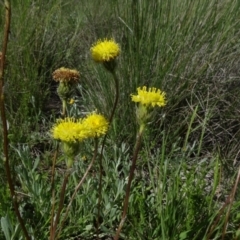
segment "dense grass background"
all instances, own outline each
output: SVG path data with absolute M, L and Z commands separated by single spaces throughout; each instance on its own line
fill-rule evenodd
M 120 80 L 120 100 L 104 153 L 104 168 L 103 201 L 101 234 L 103 238 L 113 234 L 120 218 L 124 193 L 137 129 L 134 104 L 130 100 L 129 94 L 136 92 L 136 88 L 143 85 L 158 87 L 166 92 L 168 103 L 165 108 L 157 110 L 144 137 L 130 200 L 129 213 L 122 235 L 122 239 L 182 239 L 206 239 L 209 229 L 232 188 L 239 164 L 240 134 L 239 127 L 240 111 L 240 74 L 239 70 L 240 58 L 240 2 L 236 0 L 203 0 L 199 1 L 183 0 L 170 1 L 126 0 L 65 1 L 57 0 L 41 1 L 13 0 L 11 30 L 7 56 L 7 68 L 5 77 L 6 105 L 9 126 L 10 156 L 22 213 L 30 233 L 36 239 L 47 239 L 49 234 L 50 209 L 49 178 L 52 157 L 55 146 L 48 132 L 56 118 L 60 116 L 60 101 L 56 94 L 56 85 L 53 81 L 51 75 L 54 70 L 62 66 L 79 69 L 82 79 L 77 89 L 77 100 L 70 113 L 77 116 L 95 109 L 109 117 L 114 98 L 114 83 L 109 73 L 92 61 L 89 51 L 90 47 L 97 39 L 113 37 L 121 46 L 121 54 L 118 60 L 117 74 Z M 75 200 L 61 239 L 94 239 L 97 204 L 98 165 L 96 165 Z M 10 202 L 3 165 L 0 162 L 0 191 L 1 195 L 0 214 L 2 221 L 8 221 L 9 235 L 15 235 L 15 239 L 22 239 Z M 85 154 L 90 160 L 92 143 L 88 143 L 76 161 L 75 170 L 70 180 L 66 199 L 70 197 L 75 185 L 86 169 L 88 162 L 80 160 Z M 239 192 L 237 192 L 230 214 L 227 231 L 224 239 L 234 239 L 240 224 L 239 211 Z M 223 228 L 226 218 L 224 212 L 210 239 L 221 239 Z M 60 185 L 64 164 L 58 162 L 57 184 Z M 3 36 L 4 8 L 1 4 L 0 33 L 0 40 Z M 0 238 L 5 239 L 2 232 Z

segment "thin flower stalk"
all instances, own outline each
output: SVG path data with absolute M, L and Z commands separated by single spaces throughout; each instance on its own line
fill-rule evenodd
M 62 117 L 66 117 L 67 115 L 66 116 L 67 108 L 67 102 L 64 98 L 64 100 L 62 100 Z
M 51 237 L 53 237 L 49 239 L 54 240 L 55 240 L 55 238 L 57 227 L 58 224 L 60 219 L 60 215 L 62 211 L 64 202 L 66 188 L 68 180 L 68 179 L 71 173 L 71 169 L 67 169 L 67 173 L 66 171 L 64 179 L 62 186 L 60 196 L 58 211 L 57 212 L 56 217 L 52 230 Z
M 54 189 L 55 184 L 53 183 L 55 183 L 54 178 L 55 180 L 55 169 L 56 161 L 58 153 L 59 147 L 59 143 L 57 143 L 57 146 L 54 154 L 52 167 L 51 178 L 51 185 L 52 201 L 51 218 L 50 233 L 50 237 L 49 239 L 51 240 L 53 237 L 53 228 L 54 220 L 55 204 L 55 187 Z
M 5 66 L 5 59 L 7 48 L 10 29 L 11 13 L 11 8 L 10 1 L 6 0 L 4 1 L 5 11 L 5 23 L 3 40 L 3 44 L 0 63 L 0 108 L 3 130 L 3 151 L 4 159 L 3 159 L 5 167 L 7 178 L 8 183 L 12 200 L 13 202 L 14 210 L 15 212 L 21 228 L 24 234 L 25 238 L 25 239 L 29 240 L 31 239 L 25 226 L 25 224 L 20 214 L 16 194 L 14 190 L 14 185 L 11 174 L 9 159 L 9 150 L 8 131 L 6 115 L 5 111 L 4 92 L 4 79 L 3 81 Z
M 109 120 L 109 126 L 112 122 L 112 120 L 115 113 L 118 101 L 119 95 L 119 81 L 118 79 L 115 71 L 116 67 L 116 59 L 119 55 L 121 51 L 118 43 L 117 43 L 112 39 L 106 39 L 102 40 L 98 40 L 90 49 L 92 57 L 93 60 L 98 63 L 102 63 L 106 70 L 108 70 L 113 76 L 115 83 L 115 99 L 114 104 Z M 97 239 L 99 239 L 100 219 L 100 215 L 102 196 L 102 182 L 103 168 L 102 163 L 103 151 L 106 141 L 106 134 L 105 136 L 102 143 L 101 151 L 99 159 L 99 166 L 100 170 L 99 175 L 98 201 L 97 227 Z
M 120 222 L 118 228 L 114 237 L 114 240 L 118 240 L 124 223 L 126 219 L 128 207 L 130 194 L 131 186 L 132 181 L 134 176 L 134 173 L 136 166 L 137 159 L 140 148 L 142 136 L 144 128 L 143 125 L 140 129 L 138 134 L 137 137 L 135 148 L 133 156 L 132 163 L 129 174 L 127 188 L 123 206 L 123 210 Z
M 135 171 L 138 154 L 139 153 L 142 136 L 144 130 L 146 125 L 151 117 L 151 112 L 155 106 L 162 107 L 166 105 L 166 103 L 165 92 L 163 92 L 159 89 L 153 88 L 146 89 L 148 88 L 144 86 L 143 88 L 137 88 L 138 94 L 136 95 L 131 94 L 132 100 L 132 101 L 137 103 L 138 105 L 136 109 L 136 115 L 138 122 L 140 126 L 136 141 L 136 143 L 133 155 L 132 163 L 129 174 L 127 187 L 123 205 L 123 210 L 120 222 L 118 228 L 114 237 L 114 240 L 118 240 L 124 223 L 126 219 L 129 202 L 130 193 L 131 189 L 131 185 L 134 175 L 134 171 Z
M 87 169 L 82 178 L 78 184 L 75 188 L 75 190 L 73 194 L 72 195 L 66 210 L 62 222 L 61 220 L 61 225 L 56 235 L 55 240 L 57 240 L 60 235 L 62 229 L 68 215 L 70 209 L 72 205 L 72 203 L 78 191 L 82 185 L 87 176 L 95 161 L 97 156 L 98 143 L 98 139 L 96 137 L 95 140 L 95 146 L 94 155 Z
M 97 237 L 99 236 L 100 222 L 100 216 L 102 197 L 102 185 L 103 167 L 102 161 L 104 146 L 105 148 L 106 139 L 107 135 L 105 135 L 105 136 L 102 143 L 100 155 L 99 160 L 99 167 L 100 169 L 99 174 L 99 178 L 98 199 L 98 204 L 97 223 Z M 109 120 L 109 125 L 111 124 L 115 113 L 119 98 L 119 80 L 114 70 L 112 73 L 115 83 L 115 99 L 113 107 Z

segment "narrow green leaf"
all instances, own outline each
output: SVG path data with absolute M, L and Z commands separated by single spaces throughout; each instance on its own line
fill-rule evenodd
M 6 240 L 11 240 L 10 236 L 10 232 L 9 230 L 11 229 L 9 221 L 7 215 L 6 217 L 2 217 L 1 220 L 1 227 L 4 233 Z

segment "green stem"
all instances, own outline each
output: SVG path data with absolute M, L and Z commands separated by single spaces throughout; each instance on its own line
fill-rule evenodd
M 13 202 L 14 210 L 18 219 L 21 228 L 24 234 L 25 238 L 25 239 L 29 240 L 32 238 L 30 238 L 22 218 L 19 211 L 17 198 L 16 194 L 14 190 L 14 185 L 11 174 L 9 159 L 9 154 L 8 149 L 9 145 L 8 138 L 8 131 L 6 115 L 5 111 L 4 92 L 4 79 L 3 81 L 5 63 L 5 59 L 7 48 L 9 34 L 10 28 L 11 12 L 11 8 L 10 1 L 5 0 L 4 3 L 6 12 L 5 19 L 5 24 L 3 41 L 3 45 L 1 58 L 0 65 L 0 106 L 1 116 L 3 128 L 3 146 L 4 162 L 7 178 L 8 183 L 12 200 Z
M 63 118 L 66 117 L 66 112 L 67 104 L 67 100 L 63 99 L 62 100 L 62 116 Z
M 124 223 L 125 222 L 128 208 L 129 200 L 130 195 L 131 185 L 134 175 L 134 171 L 136 167 L 136 163 L 138 155 L 140 149 L 142 134 L 144 129 L 144 125 L 143 124 L 140 128 L 139 132 L 137 136 L 135 148 L 133 156 L 132 163 L 129 174 L 127 188 L 123 206 L 123 210 L 120 223 L 119 224 L 118 228 L 114 237 L 114 240 L 118 240 L 121 231 Z
M 87 176 L 95 161 L 97 156 L 98 144 L 98 140 L 96 137 L 95 142 L 95 146 L 94 155 L 84 175 L 78 184 L 75 188 L 75 190 L 71 198 L 66 210 L 62 221 L 61 224 L 60 228 L 56 236 L 55 240 L 57 240 L 59 235 L 60 235 L 61 231 L 63 227 L 64 222 L 65 222 L 69 211 L 73 201 L 78 191 L 82 185 Z
M 98 205 L 97 224 L 97 239 L 99 239 L 99 234 L 100 224 L 100 215 L 102 196 L 102 183 L 103 169 L 102 160 L 104 147 L 106 142 L 107 134 L 104 137 L 102 144 L 101 151 L 99 159 L 99 168 L 100 166 L 99 178 L 98 199 Z M 115 113 L 117 105 L 119 98 L 119 80 L 115 72 L 116 71 L 111 71 L 112 74 L 115 82 L 115 93 L 116 93 L 114 105 L 109 119 L 109 125 L 112 123 L 113 117 Z

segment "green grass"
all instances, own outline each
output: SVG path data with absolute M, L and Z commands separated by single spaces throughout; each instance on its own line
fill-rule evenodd
M 205 240 L 211 227 L 233 186 L 236 178 L 239 159 L 240 138 L 239 125 L 240 87 L 239 83 L 240 15 L 240 3 L 236 0 L 204 0 L 200 1 L 182 0 L 169 1 L 127 0 L 72 1 L 51 0 L 44 4 L 40 1 L 27 1 L 13 0 L 12 5 L 12 15 L 11 30 L 7 54 L 7 63 L 5 79 L 6 108 L 9 127 L 10 151 L 10 159 L 19 199 L 20 209 L 30 235 L 37 239 L 48 239 L 49 233 L 51 205 L 50 181 L 51 161 L 56 147 L 49 133 L 51 126 L 60 115 L 60 101 L 56 93 L 57 84 L 53 81 L 51 75 L 54 70 L 63 66 L 79 70 L 81 75 L 80 82 L 76 90 L 76 101 L 69 113 L 73 116 L 81 116 L 86 112 L 96 110 L 109 117 L 114 101 L 114 83 L 111 76 L 100 64 L 96 64 L 91 58 L 89 48 L 99 38 L 113 37 L 121 46 L 121 53 L 118 59 L 117 74 L 120 80 L 120 97 L 113 123 L 108 135 L 103 157 L 104 174 L 103 179 L 101 237 L 113 236 L 120 220 L 123 200 L 136 134 L 138 127 L 135 114 L 135 106 L 131 101 L 130 94 L 136 92 L 136 88 L 143 85 L 160 88 L 167 93 L 167 107 L 156 110 L 145 133 L 138 160 L 136 173 L 132 186 L 128 216 L 122 231 L 122 239 Z M 99 165 L 95 164 L 73 203 L 69 216 L 62 232 L 61 239 L 96 239 L 96 224 L 98 193 L 98 179 Z M 9 193 L 6 187 L 6 174 L 1 160 L 0 167 L 0 191 L 1 195 L 0 216 L 4 219 L 8 215 L 9 234 L 17 239 L 23 239 L 9 199 Z M 69 180 L 65 203 L 67 203 L 76 185 L 86 169 L 91 158 L 93 145 L 90 141 L 84 147 L 76 160 L 73 173 Z M 240 224 L 239 211 L 239 191 L 237 190 L 230 214 L 225 239 L 234 239 Z M 215 228 L 210 239 L 222 239 L 223 226 L 226 220 L 226 208 Z M 60 188 L 64 166 L 61 154 L 57 166 L 56 187 Z M 0 38 L 2 41 L 4 20 L 4 7 L 0 5 Z M 80 157 L 87 155 L 87 161 L 79 161 Z M 0 239 L 5 239 L 2 231 Z M 0 139 L 2 144 L 2 133 Z

